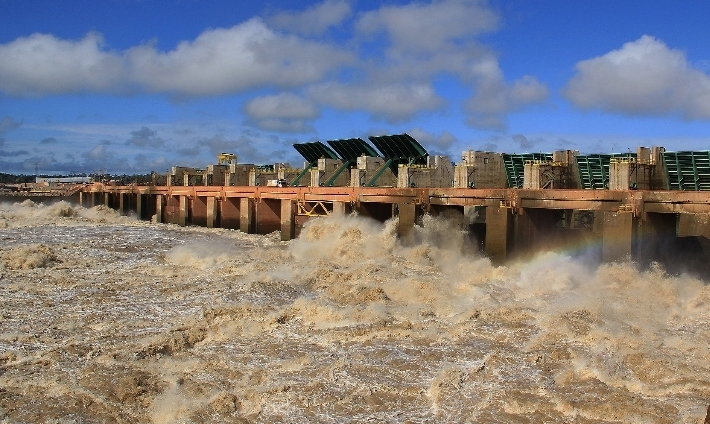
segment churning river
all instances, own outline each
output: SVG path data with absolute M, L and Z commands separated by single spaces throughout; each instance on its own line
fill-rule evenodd
M 155 224 L 125 217 L 101 206 L 87 209 L 64 202 L 46 205 L 29 202 L 0 205 L 0 422 L 188 422 L 321 423 L 344 422 L 423 423 L 456 422 L 491 423 L 703 423 L 710 403 L 710 285 L 690 275 L 669 275 L 658 265 L 643 269 L 632 263 L 598 264 L 561 252 L 542 253 L 532 260 L 495 267 L 470 244 L 455 222 L 426 218 L 412 246 L 399 245 L 395 222 L 379 223 L 355 216 L 334 216 L 310 220 L 298 239 L 283 243 L 278 235 L 251 235 L 231 230 Z

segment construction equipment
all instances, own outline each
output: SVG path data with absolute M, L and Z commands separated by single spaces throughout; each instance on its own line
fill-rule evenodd
M 219 166 L 220 165 L 228 165 L 232 163 L 237 163 L 237 155 L 229 153 L 223 153 L 225 152 L 221 153 L 217 156 Z

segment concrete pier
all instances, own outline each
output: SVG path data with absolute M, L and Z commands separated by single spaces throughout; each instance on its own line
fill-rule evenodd
M 238 229 L 247 233 L 267 234 L 276 231 L 280 232 L 282 240 L 289 240 L 298 236 L 304 223 L 318 216 L 354 212 L 383 222 L 396 216 L 399 220 L 397 232 L 405 243 L 423 213 L 438 215 L 454 212 L 460 216 L 474 217 L 468 228 L 483 252 L 497 265 L 514 258 L 521 258 L 542 250 L 574 250 L 584 246 L 603 261 L 634 260 L 647 261 L 660 260 L 670 262 L 675 250 L 686 255 L 708 255 L 710 248 L 710 196 L 703 192 L 672 191 L 434 188 L 319 187 L 210 186 L 106 186 L 96 184 L 85 188 L 80 198 L 83 203 L 95 204 L 103 195 L 103 204 L 127 214 L 134 212 L 142 219 L 154 217 L 157 222 Z M 700 263 L 710 259 L 703 256 L 696 259 Z

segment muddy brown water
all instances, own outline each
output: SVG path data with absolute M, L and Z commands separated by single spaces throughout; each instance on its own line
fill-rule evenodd
M 310 220 L 299 239 L 283 243 L 277 234 L 258 236 L 229 230 L 154 224 L 120 216 L 103 206 L 88 209 L 62 202 L 46 205 L 27 202 L 0 205 L 0 417 L 3 422 L 270 422 L 503 423 L 703 423 L 710 401 L 710 287 L 689 275 L 669 275 L 658 265 L 643 269 L 631 263 L 591 264 L 561 252 L 547 252 L 530 261 L 495 267 L 471 248 L 455 223 L 426 218 L 413 246 L 402 247 L 395 236 L 396 222 L 381 224 L 351 215 Z

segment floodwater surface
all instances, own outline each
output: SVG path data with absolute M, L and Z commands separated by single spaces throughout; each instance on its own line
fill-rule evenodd
M 594 264 L 561 252 L 542 253 L 532 260 L 495 267 L 470 244 L 455 222 L 425 217 L 424 226 L 415 228 L 417 243 L 405 247 L 398 242 L 394 220 L 383 224 L 355 216 L 334 216 L 310 220 L 298 239 L 282 243 L 278 234 L 251 235 L 231 230 L 155 224 L 121 216 L 101 206 L 88 209 L 62 202 L 48 206 L 29 202 L 0 205 L 0 420 L 7 422 L 208 422 L 301 423 L 305 422 L 648 423 L 703 423 L 710 401 L 710 286 L 689 275 L 668 275 L 658 264 L 643 269 L 632 263 Z

